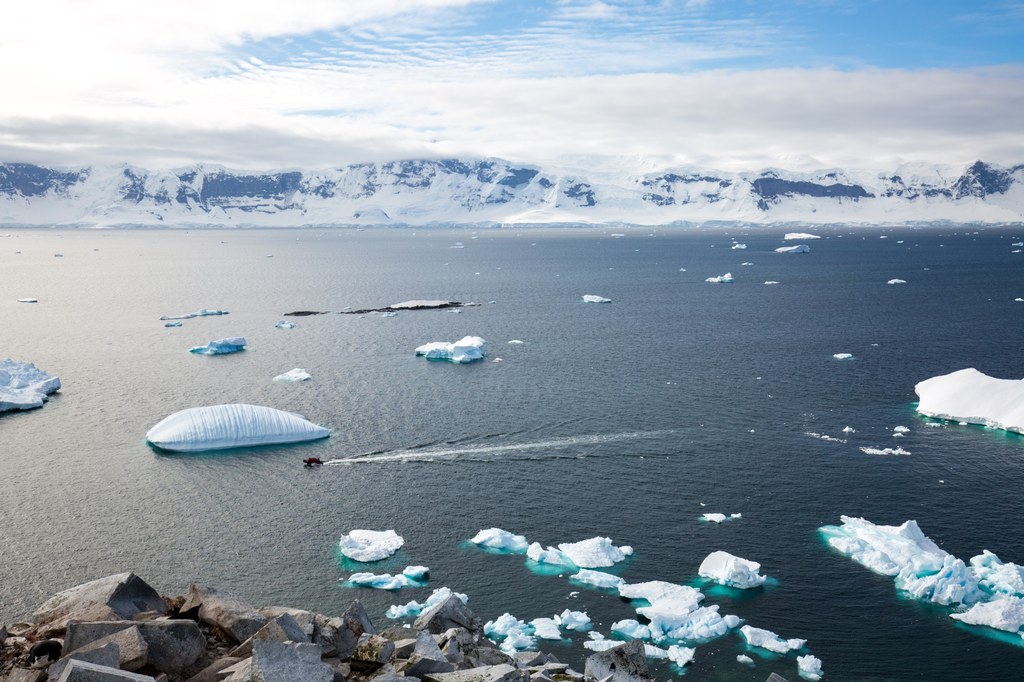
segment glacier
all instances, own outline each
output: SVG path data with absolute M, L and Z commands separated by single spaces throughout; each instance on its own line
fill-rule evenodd
M 476 336 L 466 336 L 454 343 L 444 342 L 433 342 L 422 345 L 415 349 L 416 355 L 425 357 L 430 360 L 440 360 L 447 361 L 457 364 L 463 364 L 483 359 L 486 354 L 484 348 L 485 340 Z
M 966 368 L 952 373 L 923 380 L 915 385 L 915 391 L 920 400 L 916 410 L 924 416 L 982 425 L 1017 433 L 1024 433 L 1024 380 L 999 379 L 986 375 L 974 368 Z
M 759 574 L 760 564 L 733 555 L 727 552 L 719 550 L 711 553 L 703 561 L 698 570 L 699 575 L 713 580 L 722 585 L 742 589 L 747 589 L 761 586 L 765 583 L 766 577 Z
M 211 355 L 227 354 L 245 350 L 246 340 L 244 337 L 229 337 L 211 341 L 203 346 L 190 347 L 189 352 L 194 354 Z
M 171 451 L 191 452 L 309 441 L 329 437 L 330 431 L 307 420 L 300 415 L 268 407 L 243 404 L 225 404 L 191 408 L 174 413 L 153 426 L 146 434 L 147 441 L 158 448 Z
M 52 376 L 36 367 L 33 363 L 17 361 L 8 358 L 0 362 L 0 412 L 31 409 L 40 407 L 48 400 L 48 396 L 62 388 L 59 377 Z
M 405 540 L 393 530 L 378 531 L 362 529 L 355 529 L 342 536 L 339 541 L 340 550 L 344 556 L 359 562 L 369 562 L 382 560 L 390 556 L 403 546 Z

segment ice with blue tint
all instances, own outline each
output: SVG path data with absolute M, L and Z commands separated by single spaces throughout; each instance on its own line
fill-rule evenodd
M 245 337 L 228 337 L 220 339 L 214 340 L 202 346 L 190 347 L 189 352 L 194 354 L 213 355 L 226 354 L 233 353 L 245 350 L 247 343 Z
M 1009 595 L 1024 596 L 1024 567 L 1011 563 L 1005 563 L 995 554 L 987 550 L 983 550 L 983 554 L 970 558 L 971 569 L 983 589 L 991 593 L 1000 593 Z
M 977 579 L 963 561 L 951 555 L 947 554 L 943 559 L 942 565 L 937 572 L 921 575 L 908 568 L 901 571 L 895 578 L 896 587 L 919 599 L 944 605 L 972 604 L 986 598 L 978 583 Z
M 526 553 L 529 545 L 525 537 L 520 535 L 516 535 L 502 529 L 496 528 L 491 528 L 479 531 L 470 541 L 476 545 L 490 549 L 511 553 L 522 554 Z
M 464 364 L 483 359 L 485 355 L 485 340 L 477 336 L 466 336 L 458 341 L 452 343 L 446 342 L 432 342 L 420 346 L 415 349 L 416 356 L 422 356 L 430 360 L 438 360 L 447 361 L 458 364 Z
M 550 546 L 545 549 L 539 542 L 534 542 L 529 545 L 527 551 L 527 557 L 535 562 L 544 564 L 561 565 L 568 565 L 568 560 L 560 551 Z
M 691 647 L 686 647 L 678 645 L 672 645 L 668 647 L 668 659 L 681 668 L 692 661 L 695 655 L 696 649 Z
M 855 359 L 852 353 L 839 353 L 833 354 L 833 358 L 839 360 L 846 360 Z
M 705 607 L 698 606 L 705 596 L 700 591 L 694 588 L 661 581 L 651 581 L 646 583 L 626 584 L 619 587 L 619 595 L 628 599 L 646 601 L 650 605 L 637 607 L 635 611 L 647 619 L 651 640 L 658 643 L 668 640 L 706 640 L 721 636 L 739 625 L 741 619 L 731 615 L 721 616 L 717 605 Z
M 766 577 L 759 574 L 760 564 L 733 555 L 727 552 L 719 550 L 708 555 L 701 564 L 698 570 L 699 575 L 713 580 L 722 585 L 742 589 L 758 587 L 764 584 Z
M 610 626 L 611 632 L 633 639 L 651 639 L 652 634 L 649 627 L 641 624 L 636 619 L 625 619 L 614 623 Z
M 618 588 L 626 582 L 622 578 L 608 573 L 586 569 L 580 569 L 578 572 L 569 577 L 570 581 L 598 588 L 618 590 Z
M 726 273 L 722 275 L 706 278 L 705 281 L 709 283 L 733 283 L 734 279 L 731 273 Z
M 588 294 L 582 296 L 582 301 L 588 303 L 610 303 L 612 299 L 610 299 L 596 295 L 592 295 Z
M 990 601 L 974 604 L 968 611 L 949 614 L 951 618 L 972 625 L 982 625 L 1009 632 L 1018 632 L 1024 624 L 1024 599 L 1013 596 L 1001 596 Z
M 626 545 L 619 547 L 614 546 L 611 539 L 606 537 L 596 537 L 573 543 L 561 543 L 557 547 L 567 559 L 575 566 L 582 568 L 599 568 L 610 567 L 634 553 L 632 547 Z
M 221 310 L 201 309 L 198 311 L 181 315 L 173 316 L 164 315 L 159 318 L 161 320 L 176 320 L 191 319 L 197 317 L 227 315 L 228 311 Z
M 361 529 L 355 529 L 340 538 L 339 545 L 342 554 L 351 559 L 362 562 L 378 561 L 393 555 L 404 543 L 404 539 L 393 530 L 377 531 Z
M 592 621 L 586 612 L 576 611 L 565 609 L 562 613 L 555 616 L 554 619 L 560 627 L 569 630 L 582 631 L 591 627 Z
M 375 574 L 368 572 L 353 573 L 348 579 L 349 583 L 359 586 L 385 590 L 395 590 L 407 587 L 417 587 L 422 586 L 429 569 L 422 566 L 410 566 L 405 569 L 402 574 L 395 575 L 387 574 Z
M 558 622 L 553 618 L 536 618 L 529 623 L 533 628 L 535 637 L 542 639 L 553 640 L 561 640 L 562 636 Z
M 801 649 L 806 643 L 805 639 L 783 639 L 773 632 L 765 629 L 745 625 L 740 628 L 741 635 L 748 645 L 765 649 L 777 653 L 782 654 Z
M 280 319 L 275 323 L 275 327 L 282 329 L 291 329 L 296 327 L 296 324 L 286 320 Z
M 414 617 L 427 610 L 445 601 L 452 596 L 456 597 L 464 603 L 468 603 L 468 595 L 455 592 L 447 587 L 442 587 L 434 590 L 424 603 L 420 603 L 414 600 L 402 605 L 393 605 L 389 607 L 385 615 L 391 619 Z
M 48 400 L 48 396 L 62 388 L 59 377 L 52 376 L 39 369 L 32 363 L 5 359 L 0 362 L 0 412 L 31 409 L 40 407 Z
M 225 449 L 263 445 L 301 442 L 328 437 L 330 430 L 310 422 L 300 415 L 267 407 L 243 404 L 226 404 L 185 409 L 166 417 L 147 432 L 146 439 L 153 445 L 165 450 L 189 452 Z
M 797 657 L 798 669 L 798 674 L 803 678 L 812 682 L 816 682 L 821 679 L 823 675 L 822 668 L 822 661 L 813 655 L 807 655 Z
M 705 513 L 699 519 L 703 521 L 715 523 L 722 523 L 728 520 L 736 520 L 742 518 L 742 513 L 734 513 L 727 516 L 721 513 Z
M 532 649 L 536 644 L 536 640 L 533 634 L 533 627 L 506 612 L 496 620 L 487 622 L 484 626 L 484 634 L 494 641 L 501 640 L 499 647 L 505 654 L 513 655 L 517 650 Z

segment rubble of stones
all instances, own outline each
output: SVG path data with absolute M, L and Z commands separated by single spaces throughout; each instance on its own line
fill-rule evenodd
M 285 607 L 256 608 L 234 594 L 192 584 L 187 595 L 166 599 L 133 573 L 122 573 L 86 583 L 54 595 L 35 612 L 32 622 L 0 627 L 0 678 L 12 682 L 185 682 L 463 682 L 652 682 L 640 640 L 589 656 L 583 675 L 549 654 L 532 651 L 506 655 L 484 636 L 482 622 L 455 596 L 418 616 L 414 625 L 377 630 L 358 600 L 338 617 Z

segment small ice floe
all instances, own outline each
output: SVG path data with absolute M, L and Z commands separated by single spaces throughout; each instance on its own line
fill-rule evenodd
M 524 344 L 524 341 L 517 339 L 513 339 L 508 341 L 509 346 L 510 345 L 520 345 Z
M 825 434 L 814 432 L 804 432 L 804 435 L 828 442 L 841 443 L 845 443 L 848 442 L 844 439 L 836 438 Z
M 558 641 L 562 640 L 562 634 L 557 623 L 554 618 L 549 618 L 543 617 L 534 619 L 529 623 L 533 628 L 535 637 L 547 640 L 554 640 Z
M 887 281 L 887 284 L 893 285 L 906 284 L 907 282 L 908 281 L 901 279 L 895 278 Z
M 794 233 L 787 233 L 783 236 L 784 241 L 807 240 L 816 239 L 820 239 L 821 237 L 817 235 L 808 233 L 802 233 L 796 232 Z
M 741 263 L 741 266 L 751 266 L 754 264 L 751 262 L 745 262 Z
M 614 640 L 608 639 L 596 632 L 590 632 L 591 639 L 583 643 L 584 648 L 592 651 L 599 652 L 606 651 L 615 647 L 620 646 L 625 643 L 620 640 Z
M 23 303 L 38 303 L 38 299 L 36 298 L 19 298 L 16 302 Z
M 1015 243 L 1011 243 L 1011 247 L 1024 247 L 1024 242 L 1013 242 Z
M 754 666 L 754 660 L 748 656 L 740 654 L 736 658 L 737 662 L 750 666 Z
M 613 238 L 621 238 L 625 237 L 625 234 L 621 233 L 613 233 L 609 235 Z
M 433 342 L 419 346 L 415 350 L 416 356 L 422 356 L 430 360 L 438 360 L 447 361 L 457 364 L 464 364 L 483 359 L 486 354 L 484 348 L 485 340 L 477 336 L 466 336 L 454 343 L 442 342 Z
M 452 249 L 462 249 L 464 248 L 464 244 L 460 242 L 458 242 L 455 244 L 450 246 L 449 248 Z
M 392 619 L 405 618 L 418 616 L 420 613 L 448 600 L 452 595 L 458 598 L 464 603 L 468 603 L 468 596 L 465 594 L 454 592 L 449 587 L 442 587 L 434 590 L 424 603 L 419 603 L 414 600 L 402 605 L 393 605 L 389 607 L 385 614 L 387 618 Z
M 177 412 L 165 418 L 147 432 L 146 438 L 149 443 L 164 450 L 185 452 L 214 450 L 309 441 L 329 437 L 330 431 L 307 420 L 300 415 L 268 407 L 243 404 L 226 404 L 191 408 Z
M 734 279 L 730 272 L 725 274 L 718 276 L 706 278 L 704 282 L 713 283 L 733 283 Z
M 679 271 L 682 272 L 686 272 L 686 268 L 680 268 Z
M 538 543 L 531 544 L 527 550 L 527 556 L 536 562 L 582 568 L 595 568 L 610 567 L 617 563 L 622 561 L 633 553 L 632 547 L 628 546 L 617 547 L 613 545 L 612 540 L 606 537 L 596 537 L 573 543 L 561 543 L 555 548 L 549 547 L 545 549 Z
M 296 327 L 296 324 L 284 319 L 281 319 L 275 322 L 275 328 L 284 329 L 291 329 Z
M 394 311 L 386 311 L 381 313 L 381 317 L 384 318 L 394 318 L 398 316 L 398 312 Z
M 533 648 L 537 642 L 532 635 L 533 628 L 529 625 L 508 613 L 505 613 L 494 621 L 488 621 L 484 626 L 484 634 L 493 641 L 501 640 L 500 649 L 507 654 L 513 655 L 515 651 Z
M 8 358 L 0 362 L 0 412 L 31 409 L 40 407 L 48 400 L 48 396 L 61 388 L 60 378 L 50 375 L 36 367 L 33 363 L 17 361 Z
M 972 625 L 982 625 L 996 629 L 1014 633 L 1018 632 L 1024 625 L 1024 599 L 1013 596 L 999 596 L 991 601 L 974 604 L 968 611 L 949 614 L 951 618 Z
M 783 639 L 773 632 L 765 629 L 745 625 L 740 628 L 741 635 L 748 645 L 763 648 L 776 653 L 783 654 L 801 649 L 806 643 L 806 639 Z
M 837 360 L 849 360 L 854 359 L 853 354 L 844 352 L 840 353 L 833 354 L 833 358 Z
M 789 254 L 810 253 L 810 246 L 803 244 L 787 247 L 780 247 L 775 249 L 775 253 L 791 253 Z
M 644 583 L 624 584 L 619 587 L 619 595 L 628 599 L 646 601 L 649 605 L 636 607 L 636 612 L 649 620 L 648 626 L 653 642 L 658 643 L 668 640 L 708 640 L 723 635 L 741 622 L 738 617 L 731 615 L 722 616 L 718 612 L 719 606 L 699 607 L 699 603 L 705 596 L 695 588 L 659 581 L 650 581 Z
M 859 449 L 866 454 L 880 456 L 907 456 L 913 454 L 901 447 L 891 448 L 877 448 L 864 446 Z
M 612 589 L 617 591 L 619 587 L 625 583 L 624 579 L 618 576 L 603 572 L 586 569 L 580 569 L 577 573 L 570 576 L 569 580 L 576 583 L 582 584 L 601 589 Z
M 612 302 L 611 299 L 595 295 L 588 294 L 582 296 L 582 301 L 588 303 L 608 303 Z
M 744 243 L 734 243 L 731 248 L 734 250 L 739 250 L 746 249 L 747 245 Z
M 610 627 L 612 632 L 631 639 L 651 639 L 651 634 L 650 629 L 645 625 L 640 624 L 636 619 L 625 619 L 613 623 Z
M 212 355 L 227 354 L 244 351 L 247 344 L 245 337 L 228 337 L 211 341 L 205 345 L 190 348 L 189 352 L 195 354 Z
M 767 577 L 759 574 L 760 566 L 758 562 L 750 561 L 733 555 L 727 552 L 719 550 L 711 553 L 703 561 L 698 570 L 700 576 L 711 579 L 722 585 L 742 589 L 749 589 L 763 585 Z
M 695 648 L 676 645 L 670 645 L 668 648 L 668 659 L 681 668 L 682 667 L 693 661 L 696 652 Z
M 823 675 L 822 668 L 822 661 L 813 655 L 797 656 L 798 672 L 801 678 L 815 682 L 821 679 Z
M 1020 297 L 1018 297 L 1013 300 L 1016 302 L 1024 302 L 1024 298 Z
M 529 544 L 524 536 L 516 535 L 502 529 L 496 528 L 481 530 L 469 541 L 479 546 L 494 550 L 518 554 L 526 554 Z
M 899 425 L 893 428 L 893 435 L 901 437 L 905 434 L 910 432 L 910 429 L 905 426 Z
M 273 381 L 278 382 L 296 382 L 308 380 L 312 378 L 310 374 L 306 370 L 299 368 L 295 368 L 287 372 L 273 378 Z
M 160 320 L 176 320 L 191 319 L 196 317 L 209 316 L 217 316 L 229 314 L 228 311 L 218 310 L 201 309 L 197 311 L 176 316 L 169 316 L 165 315 L 160 317 Z
M 365 562 L 379 561 L 390 556 L 403 546 L 405 540 L 393 530 L 379 531 L 360 529 L 356 529 L 340 537 L 339 544 L 340 550 L 344 556 L 356 561 Z
M 175 328 L 182 327 L 183 323 L 179 319 L 174 321 L 165 322 L 164 327 L 167 328 Z
M 392 576 L 391 574 L 375 574 L 367 572 L 353 573 L 346 582 L 356 586 L 385 590 L 396 590 L 406 587 L 418 587 L 422 586 L 428 572 L 427 567 L 419 566 L 409 566 L 400 574 Z
M 719 524 L 726 521 L 735 520 L 742 518 L 742 513 L 733 513 L 728 516 L 722 513 L 704 513 L 698 520 Z
M 971 423 L 1018 433 L 1024 433 L 1024 380 L 998 379 L 984 374 L 973 368 L 967 368 L 919 382 L 914 388 L 919 399 L 918 412 L 929 417 Z
M 853 427 L 849 426 L 845 426 L 842 430 L 843 433 L 851 434 L 856 432 L 856 431 Z
M 561 614 L 554 616 L 555 622 L 562 628 L 575 631 L 583 631 L 588 629 L 592 626 L 592 621 L 586 612 L 565 609 Z
M 765 280 L 764 285 L 777 285 L 781 283 L 778 281 L 773 281 L 769 280 L 771 281 L 766 281 Z

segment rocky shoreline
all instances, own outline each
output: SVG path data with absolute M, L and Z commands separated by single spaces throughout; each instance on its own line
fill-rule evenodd
M 33 622 L 0 626 L 0 677 L 8 682 L 371 682 L 652 682 L 642 642 L 638 639 L 588 657 L 582 674 L 545 652 L 528 651 L 507 655 L 483 635 L 483 624 L 456 595 L 423 612 L 412 625 L 377 630 L 358 599 L 337 617 L 282 606 L 256 608 L 241 597 L 209 587 L 190 585 L 187 595 L 164 597 L 133 573 L 121 573 L 85 583 L 50 597 L 33 615 Z

